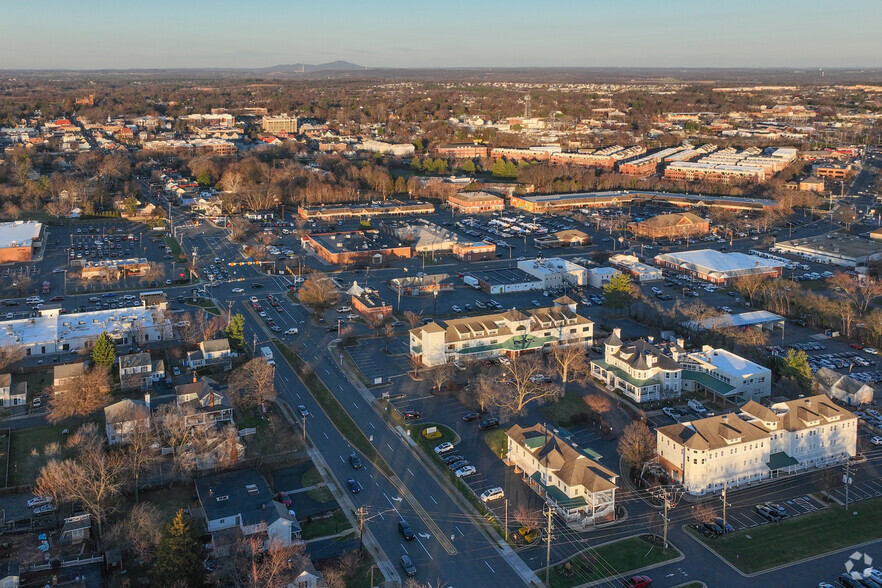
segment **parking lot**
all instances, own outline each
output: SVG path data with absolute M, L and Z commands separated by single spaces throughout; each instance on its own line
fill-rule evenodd
M 753 504 L 745 507 L 730 509 L 727 513 L 726 522 L 732 525 L 736 531 L 750 528 L 771 522 L 758 513 Z M 791 499 L 775 502 L 785 509 L 788 517 L 794 517 L 813 512 L 826 508 L 826 506 L 811 496 L 799 496 Z
M 378 378 L 387 381 L 391 378 L 404 375 L 410 367 L 410 362 L 407 337 L 398 337 L 389 343 L 389 354 L 384 352 L 385 344 L 382 340 L 374 339 L 362 339 L 355 345 L 346 347 L 346 351 L 361 372 L 371 382 Z

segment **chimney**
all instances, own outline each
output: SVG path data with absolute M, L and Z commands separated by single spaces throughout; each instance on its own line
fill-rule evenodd
M 149 392 L 145 393 L 144 400 L 146 404 L 148 411 L 151 409 L 151 396 Z
M 677 338 L 676 340 L 676 344 L 680 347 L 685 349 L 685 339 L 683 338 Z
M 214 407 L 214 392 L 213 388 L 210 388 L 209 401 L 209 405 L 210 407 Z
M 613 335 L 614 333 L 617 337 L 621 338 L 621 328 L 614 328 L 613 331 Z
M 197 381 L 197 377 L 195 371 L 193 373 L 193 383 L 196 383 Z
M 805 401 L 805 405 L 807 406 L 811 406 L 811 400 L 808 398 L 806 398 Z
M 725 415 L 725 413 L 722 417 L 722 421 L 725 423 L 729 422 L 728 421 L 728 415 Z
M 652 336 L 648 336 L 647 338 L 647 342 L 650 344 L 654 344 L 654 337 Z

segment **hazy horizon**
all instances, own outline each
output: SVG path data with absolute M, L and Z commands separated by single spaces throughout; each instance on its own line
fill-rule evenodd
M 461 0 L 434 6 L 394 0 L 366 3 L 349 0 L 304 4 L 270 0 L 253 3 L 195 0 L 185 3 L 157 0 L 148 7 L 94 0 L 72 3 L 62 0 L 45 0 L 40 3 L 14 3 L 3 10 L 7 23 L 26 23 L 30 26 L 7 26 L 0 43 L 0 69 L 72 69 L 262 68 L 282 64 L 346 61 L 370 68 L 420 69 L 429 68 L 730 68 L 762 69 L 875 68 L 882 66 L 882 41 L 877 33 L 882 7 L 869 0 L 851 0 L 838 3 L 786 0 L 777 2 L 735 1 L 720 5 L 694 0 L 607 2 L 553 0 L 540 5 L 524 0 L 488 0 L 476 6 Z

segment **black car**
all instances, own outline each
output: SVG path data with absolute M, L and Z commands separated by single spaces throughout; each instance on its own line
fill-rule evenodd
M 349 457 L 349 462 L 353 469 L 362 469 L 362 463 L 359 457 L 356 453 L 352 453 Z
M 730 524 L 728 522 L 724 522 L 722 518 L 716 517 L 714 519 L 714 523 L 723 530 L 724 533 L 730 533 L 735 531 L 734 527 Z
M 480 414 L 476 412 L 470 412 L 463 416 L 462 419 L 465 422 L 470 422 L 476 420 L 480 418 Z
M 404 539 L 409 541 L 415 539 L 415 535 L 411 528 L 407 522 L 403 520 L 398 522 L 398 529 Z
M 460 461 L 464 459 L 463 456 L 454 454 L 456 455 L 452 455 L 444 456 L 441 460 L 447 465 Z
M 262 288 L 265 286 L 261 283 L 253 283 L 252 282 L 251 287 L 257 289 Z
M 842 586 L 846 588 L 863 588 L 864 584 L 860 581 L 854 578 L 848 573 L 842 573 L 838 578 L 838 583 Z
M 704 526 L 707 530 L 715 535 L 720 535 L 724 533 L 723 528 L 714 522 L 704 522 Z
M 449 464 L 448 466 L 451 471 L 455 471 L 461 468 L 466 466 L 471 465 L 469 461 L 463 459 L 463 460 Z
M 338 331 L 337 330 L 337 327 L 328 327 L 324 330 L 329 333 Z
M 407 576 L 415 576 L 417 572 L 416 567 L 411 559 L 408 555 L 402 555 L 400 559 L 400 563 L 402 568 L 405 572 Z
M 405 411 L 404 416 L 405 420 L 416 420 L 421 418 L 421 413 L 417 411 Z
M 498 418 L 494 417 L 489 417 L 482 420 L 479 424 L 479 430 L 487 430 L 495 428 L 499 426 L 499 422 Z

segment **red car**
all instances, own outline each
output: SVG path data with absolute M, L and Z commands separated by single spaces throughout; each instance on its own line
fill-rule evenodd
M 286 492 L 283 491 L 278 493 L 277 500 L 287 507 L 291 507 L 292 502 Z
M 54 302 L 63 301 L 65 297 L 61 296 L 56 296 L 51 298 L 50 297 L 50 302 Z
M 851 347 L 858 350 L 862 350 L 863 348 L 863 346 L 859 344 L 853 343 L 849 345 L 851 346 Z
M 652 580 L 647 576 L 639 575 L 641 576 L 634 576 L 626 580 L 622 584 L 624 588 L 646 588 L 652 585 Z

